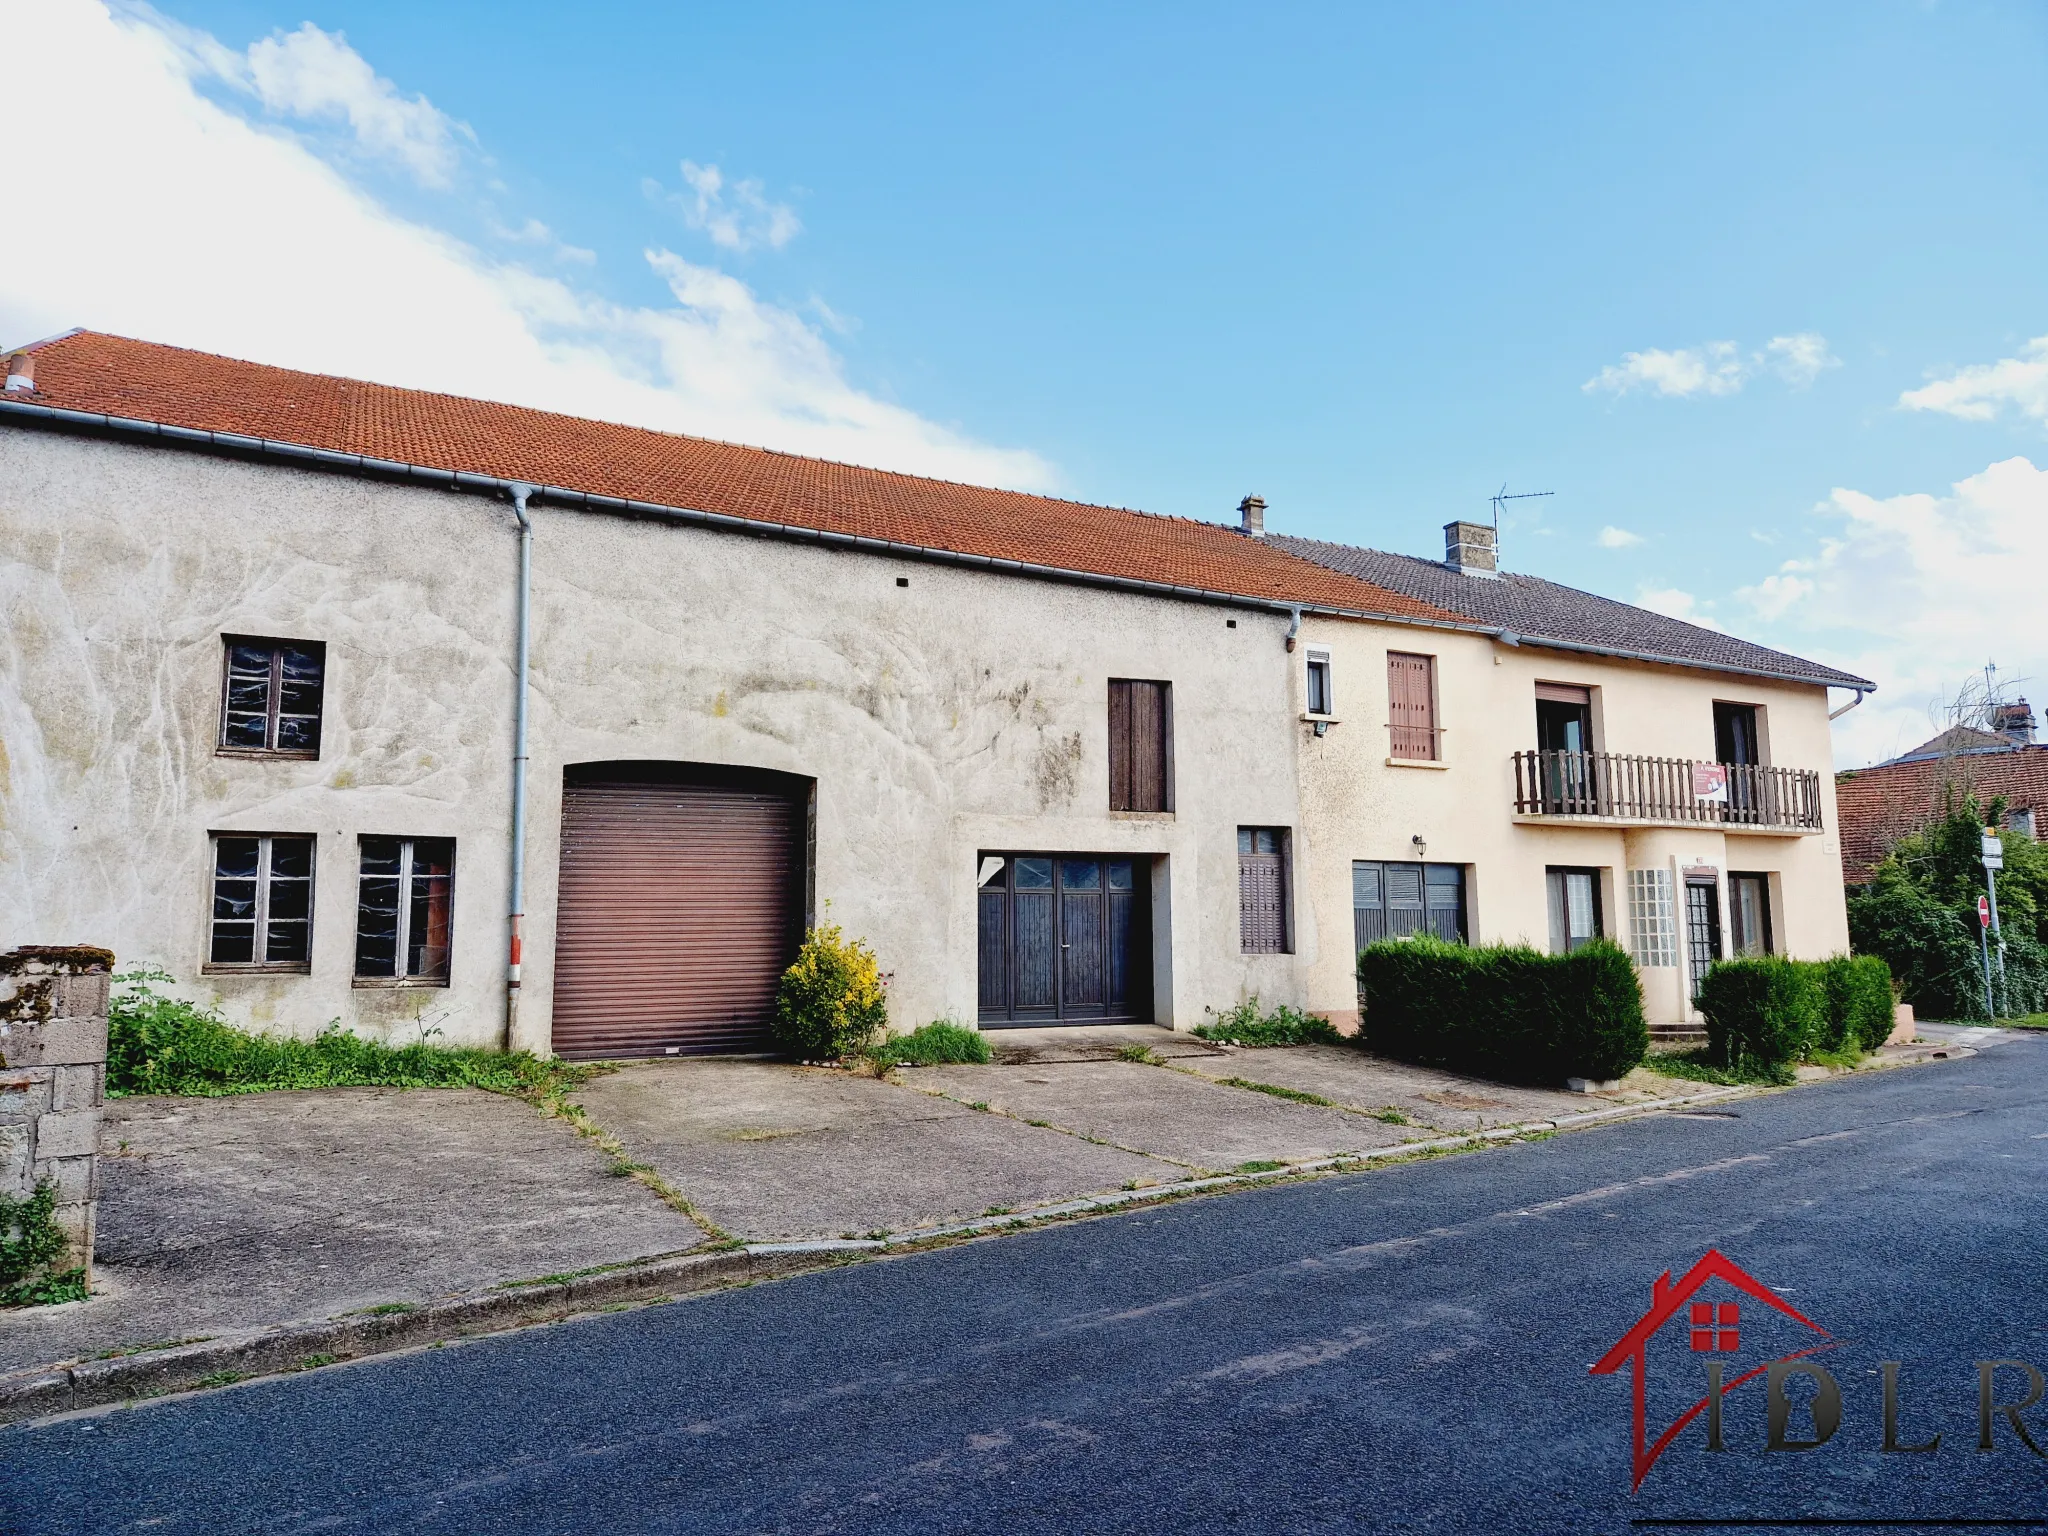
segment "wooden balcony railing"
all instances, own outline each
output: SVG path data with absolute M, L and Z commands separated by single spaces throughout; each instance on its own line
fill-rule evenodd
M 1517 814 L 1817 831 L 1822 827 L 1820 774 L 1816 771 L 1736 764 L 1705 764 L 1688 760 L 1619 754 L 1532 750 L 1514 753 Z

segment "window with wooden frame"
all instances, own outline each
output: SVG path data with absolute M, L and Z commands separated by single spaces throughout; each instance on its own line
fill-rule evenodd
M 1601 896 L 1601 870 L 1594 868 L 1550 867 L 1546 871 L 1551 953 L 1567 955 L 1605 933 Z
M 1110 679 L 1108 686 L 1109 807 L 1112 811 L 1167 813 L 1174 809 L 1171 683 L 1160 681 Z
M 1328 716 L 1334 715 L 1333 689 L 1331 659 L 1327 652 L 1311 651 L 1307 653 L 1306 670 L 1306 712 L 1311 715 Z
M 216 833 L 213 837 L 212 909 L 206 970 L 309 971 L 315 839 L 305 835 Z
M 363 837 L 361 847 L 355 971 L 358 984 L 446 986 L 449 978 L 454 841 L 442 838 Z
M 1244 953 L 1287 953 L 1292 951 L 1288 907 L 1288 834 L 1284 828 L 1240 827 L 1238 833 L 1240 872 L 1240 913 L 1241 947 Z
M 1390 757 L 1434 762 L 1440 758 L 1437 712 L 1435 657 L 1410 653 L 1388 652 L 1388 676 Z
M 221 754 L 313 759 L 319 755 L 324 689 L 324 643 L 229 636 L 225 637 L 222 703 L 218 750 Z

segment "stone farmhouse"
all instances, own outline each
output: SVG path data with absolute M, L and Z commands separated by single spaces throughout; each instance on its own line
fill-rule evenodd
M 1186 1028 L 1250 995 L 1355 1018 L 1354 951 L 1371 938 L 1422 931 L 1567 949 L 1603 933 L 1629 946 L 1656 1022 L 1684 1024 L 1698 971 L 1723 953 L 1829 954 L 1847 945 L 1828 727 L 1831 688 L 1861 698 L 1868 680 L 1495 566 L 1491 528 L 1454 522 L 1442 562 L 1267 534 L 1257 497 L 1223 525 L 996 491 L 75 332 L 10 354 L 0 409 L 0 943 L 94 943 L 170 971 L 181 990 L 254 1027 L 513 1045 L 581 1057 L 760 1050 L 775 982 L 807 925 L 828 920 L 875 947 L 899 1028 L 942 1016 L 994 1027 L 1140 1019 Z

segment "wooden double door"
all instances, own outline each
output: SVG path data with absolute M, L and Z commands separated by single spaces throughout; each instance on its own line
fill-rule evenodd
M 1004 854 L 983 856 L 978 894 L 979 1019 L 984 1028 L 1068 1023 L 1151 1019 L 1149 900 L 1151 873 L 1149 858 L 1099 855 Z

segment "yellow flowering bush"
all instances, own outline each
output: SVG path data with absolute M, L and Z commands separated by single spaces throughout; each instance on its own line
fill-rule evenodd
M 831 1061 L 856 1053 L 877 1039 L 886 1029 L 887 1011 L 884 984 L 874 952 L 861 940 L 845 940 L 839 926 L 826 924 L 809 931 L 794 963 L 782 974 L 777 995 L 773 1027 L 778 1043 L 787 1054 L 802 1061 Z

